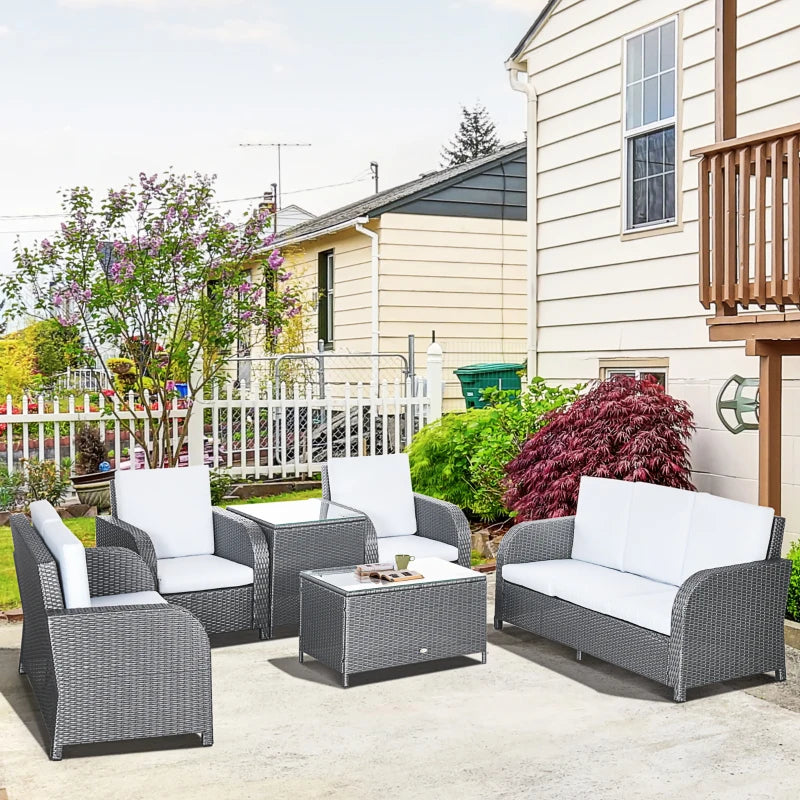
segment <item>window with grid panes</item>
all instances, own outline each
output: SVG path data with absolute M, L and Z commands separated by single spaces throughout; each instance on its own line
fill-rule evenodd
M 676 221 L 676 164 L 677 24 L 675 19 L 627 38 L 625 44 L 624 147 L 625 169 L 625 228 L 629 231 Z

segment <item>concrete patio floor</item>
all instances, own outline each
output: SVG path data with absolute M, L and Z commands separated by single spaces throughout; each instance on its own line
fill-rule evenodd
M 226 638 L 213 649 L 215 746 L 203 749 L 191 738 L 65 749 L 63 762 L 49 762 L 44 749 L 38 713 L 25 679 L 16 671 L 21 625 L 0 626 L 0 782 L 11 800 L 148 800 L 196 798 L 433 798 L 686 798 L 796 798 L 800 779 L 800 653 L 790 650 L 789 683 L 776 684 L 767 676 L 690 692 L 687 704 L 673 704 L 670 690 L 587 656 L 579 664 L 570 650 L 509 627 L 501 633 L 491 630 L 488 663 L 464 659 L 358 677 L 343 691 L 335 675 L 314 661 L 297 664 L 297 638 L 260 642 L 249 635 Z

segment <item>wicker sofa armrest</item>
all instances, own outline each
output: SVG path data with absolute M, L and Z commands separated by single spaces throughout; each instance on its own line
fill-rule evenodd
M 157 558 L 152 541 L 146 532 L 124 521 L 112 516 L 98 516 L 96 523 L 96 539 L 98 547 L 124 547 L 138 554 L 150 569 L 153 575 L 157 580 Z
M 502 539 L 497 557 L 498 576 L 506 564 L 570 558 L 572 549 L 575 517 L 571 516 L 543 520 L 522 522 L 512 527 Z
M 784 663 L 784 635 L 783 624 L 791 565 L 787 559 L 770 559 L 704 570 L 692 575 L 682 584 L 673 603 L 668 674 L 672 686 L 696 686 L 762 671 L 781 669 Z
M 250 567 L 267 575 L 269 568 L 269 548 L 264 534 L 257 522 L 221 508 L 214 507 L 212 511 L 214 532 L 215 555 Z
M 90 592 L 91 596 L 101 596 L 146 591 L 157 591 L 156 581 L 152 571 L 140 556 L 128 548 L 107 546 L 103 547 L 87 548 L 85 552 Z
M 171 604 L 114 606 L 73 609 L 61 609 L 49 612 L 48 617 L 53 653 L 59 679 L 67 687 L 95 681 L 107 688 L 111 685 L 129 686 L 137 680 L 152 682 L 157 675 L 179 670 L 185 673 L 198 671 L 207 673 L 210 688 L 210 654 L 208 637 L 201 623 L 185 608 Z M 146 688 L 146 692 L 161 690 L 151 686 Z M 187 676 L 187 685 L 192 680 Z
M 454 546 L 458 549 L 458 563 L 462 566 L 469 567 L 471 562 L 471 533 L 469 524 L 462 510 L 454 504 L 424 495 L 415 493 L 414 498 L 418 535 Z

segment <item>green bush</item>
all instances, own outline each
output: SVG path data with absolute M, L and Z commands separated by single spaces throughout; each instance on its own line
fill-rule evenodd
M 412 483 L 416 491 L 454 503 L 470 514 L 488 521 L 496 521 L 509 515 L 502 501 L 506 465 L 518 455 L 524 442 L 545 424 L 546 413 L 575 399 L 582 388 L 548 387 L 542 378 L 534 378 L 526 392 L 520 394 L 490 389 L 485 390 L 484 397 L 489 403 L 488 407 L 445 415 L 441 420 L 422 429 L 415 437 L 408 449 L 411 467 Z
M 792 562 L 792 570 L 790 578 L 787 602 L 786 617 L 792 621 L 800 622 L 800 540 L 796 540 L 791 546 L 788 552 L 787 556 Z
M 223 498 L 227 496 L 233 483 L 232 477 L 227 473 L 220 471 L 212 471 L 209 473 L 210 477 L 211 501 L 213 505 L 217 506 L 221 504 Z
M 65 497 L 71 488 L 70 471 L 72 464 L 69 459 L 63 459 L 60 470 L 53 461 L 40 461 L 31 459 L 23 462 L 25 484 L 27 495 L 27 503 L 40 500 L 46 500 L 54 506 L 58 506 Z
M 463 413 L 452 413 L 425 427 L 414 437 L 408 449 L 412 482 L 415 491 L 454 503 L 466 511 L 470 511 L 474 500 L 474 490 L 470 482 L 470 459 L 477 447 L 481 437 L 492 423 L 494 411 L 487 408 L 470 410 Z
M 527 390 L 521 394 L 490 389 L 485 390 L 483 395 L 494 412 L 491 423 L 479 441 L 471 458 L 470 475 L 475 494 L 471 509 L 484 520 L 491 521 L 508 516 L 508 511 L 503 503 L 505 489 L 506 465 L 520 454 L 523 444 L 546 424 L 545 415 L 556 408 L 566 405 L 578 397 L 583 386 L 570 387 L 548 386 L 542 378 L 537 377 L 532 380 Z
M 23 476 L 18 470 L 10 474 L 6 466 L 0 466 L 0 511 L 12 511 L 21 510 L 25 504 L 25 490 Z

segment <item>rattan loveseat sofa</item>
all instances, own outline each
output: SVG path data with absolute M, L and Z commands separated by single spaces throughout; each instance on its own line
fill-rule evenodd
M 155 590 L 155 578 L 140 557 L 126 548 L 87 548 L 68 530 L 50 504 L 41 500 L 30 505 L 34 525 L 22 513 L 11 517 L 15 564 L 24 615 L 19 671 L 27 676 L 43 717 L 51 759 L 61 760 L 63 746 L 70 745 L 197 733 L 205 746 L 213 744 L 209 638 L 198 621 L 186 610 L 167 603 Z
M 507 622 L 575 649 L 579 659 L 584 652 L 672 687 L 676 702 L 685 701 L 688 688 L 771 671 L 780 682 L 786 678 L 783 622 L 791 564 L 780 556 L 785 521 L 769 509 L 717 497 L 648 484 L 583 477 L 581 481 L 576 516 L 517 524 L 505 535 L 498 554 L 495 629 Z

